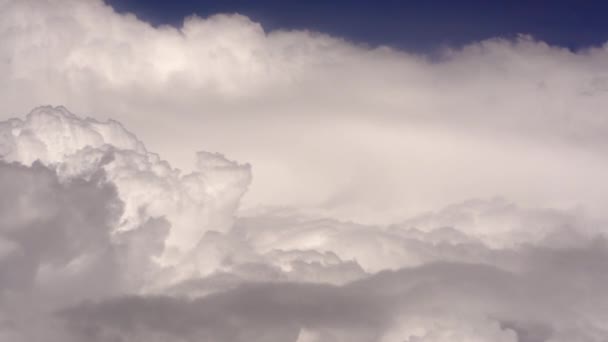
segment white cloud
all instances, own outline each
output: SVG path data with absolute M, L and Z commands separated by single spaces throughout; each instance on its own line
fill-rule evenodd
M 363 47 L 326 35 L 302 31 L 265 32 L 260 25 L 238 14 L 186 19 L 182 28 L 151 26 L 130 15 L 119 15 L 97 0 L 0 0 L 0 136 L 0 341 L 166 341 L 466 341 L 604 341 L 607 337 L 605 207 L 608 198 L 606 145 L 607 53 L 605 46 L 574 53 L 523 36 L 516 41 L 490 40 L 448 52 L 434 59 L 384 48 Z M 84 119 L 61 107 L 36 107 L 44 103 L 60 104 L 96 119 Z M 252 164 L 241 164 L 218 153 L 197 152 L 202 147 Z
M 230 227 L 233 214 L 250 181 L 249 166 L 228 161 L 222 155 L 199 152 L 197 165 L 198 171 L 183 175 L 153 153 L 149 153 L 139 140 L 115 121 L 101 122 L 90 119 L 82 119 L 62 108 L 41 107 L 31 112 L 25 120 L 13 119 L 1 124 L 0 134 L 3 138 L 3 159 L 9 162 L 18 162 L 29 166 L 37 160 L 48 166 L 56 167 L 61 178 L 70 179 L 84 177 L 103 171 L 116 186 L 120 198 L 126 206 L 118 230 L 132 230 L 151 218 L 165 218 L 171 226 L 167 242 L 178 256 L 189 252 L 207 230 L 227 231 Z
M 591 219 L 583 212 L 521 207 L 502 199 L 469 201 L 386 226 L 356 224 L 285 209 L 258 210 L 236 217 L 238 203 L 250 180 L 249 169 L 216 153 L 198 152 L 197 172 L 183 175 L 153 153 L 119 123 L 80 118 L 63 108 L 39 107 L 24 118 L 0 122 L 1 149 L 0 184 L 4 195 L 0 207 L 0 294 L 2 334 L 23 342 L 47 336 L 50 341 L 109 340 L 125 341 L 209 339 L 223 341 L 287 340 L 350 341 L 473 341 L 477 340 L 516 341 L 526 335 L 599 342 L 608 331 L 604 324 L 606 248 L 602 222 Z M 173 317 L 160 325 L 159 317 Z
M 130 126 L 154 150 L 182 169 L 190 169 L 192 152 L 202 146 L 253 164 L 256 180 L 245 200 L 246 206 L 269 205 L 309 207 L 343 219 L 386 223 L 469 198 L 505 197 L 525 205 L 570 208 L 579 204 L 602 216 L 608 188 L 598 180 L 607 172 L 604 109 L 607 104 L 606 82 L 608 78 L 605 46 L 574 53 L 525 37 L 512 41 L 498 39 L 475 43 L 432 59 L 385 48 L 370 48 L 354 45 L 334 37 L 303 31 L 264 31 L 261 25 L 239 15 L 222 15 L 206 18 L 188 17 L 181 28 L 151 26 L 130 15 L 119 15 L 98 0 L 4 1 L 1 13 L 0 33 L 3 43 L 0 53 L 0 111 L 5 117 L 22 114 L 41 104 L 63 104 L 76 112 L 100 118 L 110 116 Z
M 22 119 L 0 122 L 1 149 L 0 184 L 4 195 L 0 205 L 0 300 L 4 335 L 26 341 L 46 336 L 59 341 L 116 339 L 120 341 L 213 339 L 221 341 L 261 340 L 410 341 L 485 340 L 514 341 L 528 335 L 596 341 L 608 332 L 603 324 L 606 250 L 602 223 L 589 218 L 582 211 L 524 208 L 501 199 L 468 201 L 387 226 L 364 225 L 283 209 L 257 210 L 235 219 L 239 199 L 251 181 L 248 168 L 214 153 L 198 152 L 197 172 L 183 175 L 153 153 L 119 123 L 80 118 L 63 108 L 40 107 Z M 167 325 L 152 324 L 158 315 L 175 317 L 176 321 Z

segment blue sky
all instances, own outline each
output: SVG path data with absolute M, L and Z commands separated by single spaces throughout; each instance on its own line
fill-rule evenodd
M 366 0 L 296 1 L 263 0 L 259 1 L 231 0 L 221 1 L 199 0 L 171 1 L 159 0 L 107 0 L 118 11 L 135 13 L 138 17 L 154 24 L 168 24 L 179 25 L 184 17 L 194 13 L 204 17 L 218 13 L 241 13 L 261 23 L 267 30 L 280 29 L 307 29 L 329 33 L 355 42 L 373 45 L 387 45 L 412 51 L 429 52 L 446 46 L 455 47 L 472 42 L 494 37 L 513 37 L 520 33 L 529 34 L 548 43 L 574 49 L 578 49 L 601 44 L 608 39 L 608 21 L 604 20 L 608 9 L 608 1 L 477 1 L 473 0 L 461 1 L 395 1 L 391 0 L 375 1 Z

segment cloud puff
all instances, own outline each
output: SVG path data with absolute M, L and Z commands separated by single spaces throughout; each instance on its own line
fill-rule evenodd
M 24 120 L 14 119 L 2 123 L 0 127 L 4 160 L 29 165 L 36 161 L 56 168 L 60 177 L 67 180 L 90 176 L 102 171 L 116 186 L 120 200 L 124 203 L 124 211 L 120 223 L 113 229 L 121 231 L 134 229 L 150 218 L 166 219 L 171 228 L 166 242 L 171 253 L 166 254 L 167 261 L 188 253 L 207 230 L 226 231 L 230 227 L 233 214 L 250 181 L 249 166 L 228 161 L 222 155 L 200 152 L 197 156 L 197 172 L 183 175 L 153 153 L 149 153 L 141 142 L 116 121 L 100 122 L 90 119 L 80 119 L 64 108 L 41 107 L 31 112 Z

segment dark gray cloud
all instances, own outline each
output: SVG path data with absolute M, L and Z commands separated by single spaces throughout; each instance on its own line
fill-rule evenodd
M 200 298 L 170 297 L 127 297 L 98 302 L 89 302 L 66 310 L 61 315 L 77 338 L 93 341 L 142 341 L 148 338 L 164 340 L 195 341 L 205 340 L 224 341 L 296 341 L 306 331 L 317 332 L 318 341 L 377 341 L 447 341 L 450 336 L 462 336 L 457 341 L 566 341 L 573 338 L 579 341 L 602 341 L 608 333 L 608 328 L 599 318 L 607 313 L 608 296 L 604 289 L 608 286 L 607 245 L 603 238 L 599 238 L 582 247 L 559 250 L 547 248 L 527 248 L 524 252 L 527 268 L 519 272 L 511 272 L 497 267 L 479 264 L 451 263 L 435 263 L 413 268 L 382 272 L 362 280 L 342 286 L 293 283 L 261 283 L 245 284 L 234 289 Z
M 86 289 L 89 295 L 94 292 L 107 293 L 112 292 L 115 266 L 114 249 L 110 242 L 110 234 L 122 212 L 122 203 L 118 200 L 115 187 L 105 181 L 102 173 L 89 180 L 76 179 L 67 183 L 60 182 L 55 171 L 46 167 L 39 163 L 35 163 L 30 167 L 0 161 L 0 186 L 3 195 L 0 201 L 0 238 L 7 247 L 0 259 L 1 269 L 0 288 L 6 291 L 55 291 L 58 297 L 62 291 L 77 301 L 79 289 Z M 101 284 L 94 280 L 98 277 L 108 280 L 107 284 Z
M 89 180 L 75 179 L 69 182 L 61 182 L 55 171 L 37 162 L 30 167 L 14 163 L 0 162 L 0 243 L 2 250 L 0 254 L 0 321 L 4 322 L 2 333 L 14 331 L 14 336 L 6 340 L 23 341 L 38 340 L 45 335 L 46 325 L 45 314 L 58 307 L 77 303 L 84 299 L 99 298 L 122 293 L 124 285 L 120 253 L 111 241 L 111 232 L 120 218 L 123 206 L 117 195 L 115 187 L 106 181 L 103 173 L 98 173 Z

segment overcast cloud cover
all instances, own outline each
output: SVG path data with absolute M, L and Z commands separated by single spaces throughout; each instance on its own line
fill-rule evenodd
M 237 14 L 186 18 L 182 27 L 153 27 L 130 15 L 120 15 L 99 0 L 0 0 L 0 291 L 0 342 L 142 341 L 338 341 L 433 342 L 440 341 L 599 342 L 608 340 L 608 245 L 605 237 L 608 163 L 608 45 L 572 52 L 523 36 L 514 41 L 492 39 L 430 57 L 382 47 L 360 46 L 316 32 L 263 31 L 261 25 Z

